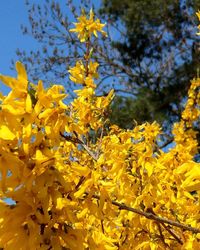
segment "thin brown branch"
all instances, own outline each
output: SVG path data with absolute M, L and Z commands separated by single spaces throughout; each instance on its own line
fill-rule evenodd
M 159 223 L 163 224 L 163 223 L 171 225 L 182 229 L 188 231 L 190 231 L 197 234 L 198 233 L 200 233 L 200 229 L 199 228 L 195 228 L 188 225 L 183 224 L 176 221 L 171 220 L 166 218 L 161 217 L 149 212 L 142 211 L 138 209 L 130 207 L 124 204 L 122 204 L 116 201 L 111 200 L 111 203 L 115 206 L 117 206 L 120 210 L 124 210 L 132 212 L 138 214 L 147 218 L 148 219 L 157 221 Z M 100 199 L 100 196 L 98 195 L 93 195 L 92 197 L 96 199 Z M 88 194 L 87 192 L 86 194 Z
M 168 231 L 168 234 L 169 232 L 171 236 L 172 234 L 172 236 L 178 243 L 182 245 L 183 243 L 181 239 L 172 231 L 171 232 L 170 228 L 163 223 L 160 223 L 156 221 L 157 226 L 158 226 L 160 237 L 163 243 L 166 247 L 170 247 L 169 246 L 165 241 L 164 234 L 163 236 L 161 225 L 165 228 L 164 229 Z M 151 207 L 148 211 L 149 212 L 155 215 L 156 215 Z
M 97 155 L 96 153 L 97 160 L 99 158 L 101 146 L 102 145 L 102 141 L 104 130 L 104 126 L 102 126 L 101 130 L 100 139 L 97 150 Z
M 84 182 L 85 178 L 86 177 L 82 176 L 81 177 L 78 183 L 75 188 L 75 190 L 79 190 L 78 189 L 82 184 Z
M 90 44 L 90 40 L 88 37 L 88 40 L 86 42 L 86 52 L 84 57 L 85 61 L 85 68 L 86 70 L 85 77 L 88 77 L 89 73 L 89 57 L 91 42 Z
M 89 147 L 82 142 L 81 144 L 83 147 L 94 160 L 97 161 L 98 159 L 98 158 L 89 148 Z
M 63 135 L 60 131 L 60 135 L 64 138 L 65 138 L 65 140 L 69 141 L 76 144 L 77 143 L 81 145 L 82 145 L 82 146 L 92 158 L 96 161 L 98 160 L 98 158 L 91 150 L 86 144 L 85 146 L 85 143 L 77 137 L 75 138 L 69 135 Z
M 156 222 L 156 224 L 157 224 L 160 236 L 160 238 L 163 244 L 166 248 L 166 249 L 170 249 L 168 244 L 165 242 L 165 238 L 162 232 L 162 229 L 160 223 Z
M 164 230 L 167 230 L 172 237 L 177 241 L 178 241 L 179 244 L 183 245 L 183 243 L 181 239 L 168 227 L 163 223 L 160 224 L 166 229 Z
M 162 149 L 169 145 L 169 144 L 173 142 L 173 140 L 175 139 L 171 138 L 168 140 L 158 148 L 161 149 Z
M 79 139 L 73 137 L 69 135 L 65 135 L 60 132 L 61 137 L 62 137 L 67 141 L 69 141 L 75 143 L 80 143 Z

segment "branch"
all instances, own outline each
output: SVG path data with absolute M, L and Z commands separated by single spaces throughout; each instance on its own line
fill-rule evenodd
M 96 161 L 98 160 L 98 158 L 91 150 L 86 144 L 85 146 L 85 143 L 77 137 L 76 138 L 72 138 L 74 137 L 67 135 L 63 135 L 60 131 L 60 135 L 64 138 L 65 138 L 65 140 L 75 143 L 81 144 L 82 146 L 92 158 Z
M 115 206 L 117 206 L 120 210 L 124 210 L 132 212 L 138 214 L 147 218 L 147 219 L 154 220 L 162 224 L 164 223 L 180 228 L 184 230 L 190 231 L 196 234 L 199 233 L 200 233 L 200 229 L 192 227 L 188 225 L 183 224 L 176 221 L 171 220 L 166 218 L 161 217 L 149 212 L 145 212 L 138 209 L 132 208 L 124 204 L 122 204 L 118 202 L 111 200 L 111 203 Z M 98 195 L 93 195 L 92 197 L 99 200 L 100 198 L 100 196 Z M 86 194 L 88 194 L 87 192 Z
M 141 211 L 141 210 L 127 206 L 127 205 L 111 200 L 111 203 L 115 206 L 116 206 L 121 210 L 125 210 L 138 214 L 147 218 L 147 219 L 154 220 L 163 225 L 164 225 L 164 223 L 180 228 L 184 230 L 190 231 L 194 233 L 200 233 L 200 229 L 192 227 L 188 225 L 183 224 L 169 219 L 158 216 L 150 212 Z M 81 144 L 83 147 L 94 160 L 97 161 L 98 159 L 98 157 L 89 149 L 87 145 L 85 145 L 83 141 L 78 138 L 74 138 L 70 136 L 64 135 L 61 133 L 59 134 L 67 140 L 72 142 Z M 100 200 L 100 196 L 98 195 L 93 195 L 92 197 L 96 199 Z M 170 233 L 172 234 L 172 232 L 170 229 Z M 86 194 L 87 195 L 88 195 L 87 191 Z
M 160 146 L 159 145 L 159 149 L 162 149 L 169 145 L 169 144 L 173 142 L 174 138 L 169 138 L 169 140 L 168 140 L 163 144 Z
M 166 248 L 166 249 L 170 249 L 169 245 L 165 242 L 165 238 L 162 232 L 161 226 L 160 223 L 156 222 L 156 224 L 157 224 L 160 236 L 160 238 L 162 242 Z
M 169 228 L 163 223 L 160 224 L 169 232 L 169 234 L 173 236 L 173 238 L 179 242 L 179 244 L 183 245 L 183 243 L 181 239 Z

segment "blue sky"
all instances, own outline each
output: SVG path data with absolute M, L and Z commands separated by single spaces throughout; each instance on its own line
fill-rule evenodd
M 31 37 L 22 35 L 20 27 L 21 24 L 28 24 L 28 15 L 25 4 L 25 0 L 16 0 L 18 1 L 10 0 L 0 0 L 0 8 L 1 12 L 0 19 L 0 29 L 1 33 L 0 40 L 0 74 L 9 75 L 15 76 L 15 72 L 10 69 L 12 59 L 16 59 L 15 52 L 17 48 L 23 48 L 28 50 L 30 48 L 37 48 L 37 43 Z M 0 91 L 4 93 L 4 94 L 8 92 L 8 89 L 0 82 Z
M 40 45 L 30 36 L 24 36 L 21 31 L 20 26 L 22 24 L 29 25 L 27 7 L 25 4 L 25 0 L 0 0 L 0 33 L 1 31 L 0 40 L 0 74 L 14 76 L 16 75 L 15 71 L 10 69 L 11 65 L 11 61 L 13 58 L 16 62 L 17 58 L 15 52 L 17 48 L 23 49 L 27 51 L 37 49 Z M 0 81 L 0 90 L 3 94 L 7 94 L 9 90 Z M 65 9 L 67 12 L 66 0 L 61 0 L 63 1 L 58 1 Z M 46 2 L 43 0 L 31 0 L 30 3 L 41 3 Z M 79 0 L 72 1 L 76 4 L 79 4 Z M 97 0 L 96 4 L 100 2 Z

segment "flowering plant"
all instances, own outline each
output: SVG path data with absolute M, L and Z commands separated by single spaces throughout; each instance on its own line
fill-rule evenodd
M 75 91 L 77 97 L 68 105 L 65 100 L 64 86 L 54 85 L 46 90 L 40 80 L 37 85 L 29 82 L 24 66 L 20 62 L 16 62 L 17 78 L 6 76 L 0 76 L 0 80 L 12 89 L 7 96 L 0 95 L 0 198 L 0 247 L 6 250 L 19 249 L 23 250 L 48 249 L 97 250 L 154 249 L 200 249 L 200 215 L 199 211 L 200 193 L 200 164 L 194 161 L 194 157 L 199 148 L 196 133 L 192 126 L 199 120 L 200 110 L 200 79 L 193 79 L 188 94 L 188 99 L 180 121 L 174 124 L 173 132 L 174 138 L 174 146 L 166 152 L 159 148 L 159 136 L 162 132 L 161 128 L 156 122 L 137 125 L 131 130 L 124 130 L 110 123 L 108 119 L 109 106 L 114 96 L 114 90 L 110 91 L 107 96 L 95 96 L 98 63 L 92 60 L 91 56 L 93 33 L 96 37 L 98 32 L 106 35 L 102 29 L 104 25 L 94 18 L 94 14 L 91 10 L 89 20 L 86 15 L 82 15 L 71 31 L 76 32 L 80 41 L 86 44 L 85 58 L 69 70 L 71 80 L 82 85 L 81 89 Z M 11 198 L 15 203 L 11 206 L 6 202 L 6 198 Z

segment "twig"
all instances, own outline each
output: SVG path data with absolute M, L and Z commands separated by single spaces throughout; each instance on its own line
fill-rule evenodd
M 90 150 L 88 146 L 87 146 L 83 143 L 80 144 L 83 146 L 83 147 L 94 160 L 97 161 L 98 159 L 98 157 Z
M 104 130 L 104 125 L 101 130 L 100 140 L 98 145 L 96 157 L 97 157 L 97 160 L 99 158 L 101 145 L 102 145 L 102 141 Z
M 192 227 L 188 225 L 183 224 L 176 221 L 175 221 L 165 218 L 155 215 L 155 214 L 143 211 L 140 210 L 135 208 L 130 207 L 124 204 L 122 204 L 116 201 L 111 200 L 111 203 L 115 206 L 116 206 L 121 210 L 126 210 L 143 216 L 147 218 L 147 219 L 154 220 L 162 224 L 164 223 L 180 228 L 184 230 L 190 231 L 194 233 L 200 233 L 200 229 Z M 92 197 L 96 199 L 100 199 L 100 196 L 98 195 L 93 195 Z M 87 192 L 86 194 L 88 194 Z
M 182 246 L 183 244 L 183 243 L 181 239 L 169 228 L 163 223 L 160 224 L 168 231 L 170 235 L 172 235 L 174 239 L 178 241 Z
M 161 226 L 160 223 L 156 222 L 156 223 L 158 227 L 159 232 L 161 241 L 162 241 L 165 247 L 169 248 L 169 245 L 165 242 L 165 238 L 162 232 Z
M 75 143 L 81 144 L 82 146 L 92 158 L 96 161 L 98 160 L 98 157 L 92 152 L 88 146 L 84 144 L 84 142 L 77 137 L 75 138 L 71 136 L 67 135 L 63 135 L 60 131 L 60 135 L 68 141 Z
M 84 182 L 85 178 L 86 177 L 82 176 L 81 177 L 78 183 L 75 188 L 75 190 L 79 190 L 78 189 L 82 184 Z
M 172 138 L 171 138 L 159 147 L 157 148 L 161 149 L 165 148 L 167 146 L 171 143 L 172 143 L 174 139 Z
M 180 244 L 182 245 L 183 243 L 181 239 L 172 231 L 171 230 L 170 228 L 163 223 L 160 223 L 156 221 L 156 223 L 158 227 L 161 238 L 163 242 L 163 243 L 169 247 L 167 243 L 165 241 L 164 237 L 162 233 L 161 224 L 164 228 L 165 229 L 166 229 L 171 236 Z M 156 215 L 153 210 L 154 209 L 151 208 L 147 209 L 147 212 L 149 212 L 155 215 Z

